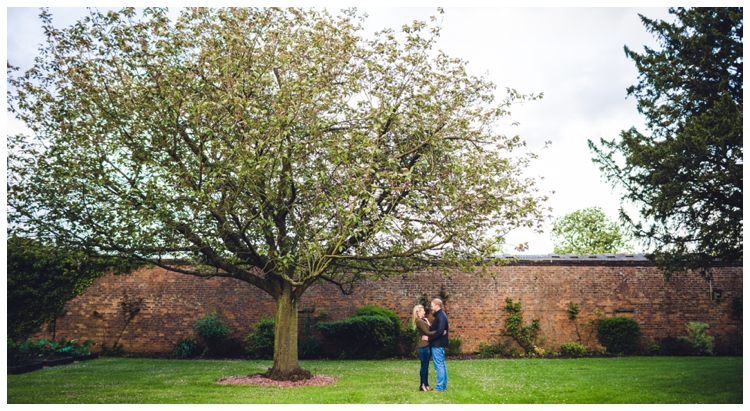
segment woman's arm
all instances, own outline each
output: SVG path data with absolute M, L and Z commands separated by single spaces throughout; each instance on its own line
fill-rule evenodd
M 425 322 L 421 320 L 417 320 L 416 324 L 418 329 L 419 329 L 421 335 L 431 335 L 435 334 L 435 331 L 430 331 L 428 327 Z

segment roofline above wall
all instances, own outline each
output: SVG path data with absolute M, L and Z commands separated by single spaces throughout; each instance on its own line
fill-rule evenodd
M 577 266 L 581 265 L 586 266 L 657 266 L 652 262 L 643 254 L 585 254 L 581 255 L 571 254 L 518 255 L 511 255 L 507 254 L 496 256 L 499 258 L 512 261 L 507 265 L 528 265 L 551 266 Z M 741 267 L 743 263 L 722 263 L 718 262 L 712 265 L 714 267 Z

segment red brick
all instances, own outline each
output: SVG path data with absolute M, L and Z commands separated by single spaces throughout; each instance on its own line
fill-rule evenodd
M 677 274 L 667 283 L 657 268 L 650 266 L 603 266 L 508 265 L 490 268 L 495 277 L 475 275 L 452 269 L 447 277 L 437 270 L 361 283 L 351 296 L 342 295 L 336 287 L 326 284 L 312 286 L 301 299 L 298 308 L 313 307 L 317 313 L 324 309 L 333 321 L 349 316 L 361 305 L 376 305 L 393 310 L 405 321 L 423 293 L 432 298 L 437 298 L 442 288 L 450 293 L 446 309 L 454 336 L 462 337 L 465 352 L 477 349 L 480 341 L 495 342 L 505 319 L 504 307 L 506 297 L 521 301 L 526 321 L 541 318 L 541 335 L 546 336 L 544 347 L 557 349 L 562 342 L 579 342 L 573 322 L 567 318 L 568 303 L 575 302 L 581 307 L 578 324 L 590 321 L 596 308 L 607 316 L 624 315 L 637 319 L 642 328 L 644 346 L 657 337 L 686 335 L 685 325 L 693 320 L 708 323 L 718 350 L 736 341 L 741 348 L 742 320 L 732 316 L 731 300 L 742 295 L 742 267 L 717 267 L 713 273 L 713 287 L 723 290 L 723 301 L 711 301 L 707 280 L 694 273 Z M 57 320 L 57 338 L 89 339 L 110 345 L 122 329 L 124 318 L 117 305 L 124 294 L 143 298 L 143 308 L 129 325 L 119 342 L 127 353 L 167 353 L 174 341 L 192 334 L 191 327 L 194 321 L 214 309 L 224 317 L 236 337 L 245 338 L 262 315 L 274 316 L 275 301 L 259 289 L 235 279 L 218 277 L 207 279 L 174 273 L 158 268 L 145 268 L 128 275 L 106 275 L 98 279 L 80 296 L 68 302 L 65 315 Z M 585 340 L 588 330 L 579 325 L 579 331 Z M 39 332 L 36 338 L 51 338 L 47 332 Z M 94 317 L 94 310 L 101 314 L 101 318 Z M 596 343 L 593 336 L 588 345 Z

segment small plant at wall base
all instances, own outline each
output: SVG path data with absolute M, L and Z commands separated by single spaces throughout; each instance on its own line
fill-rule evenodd
M 615 354 L 634 354 L 638 349 L 638 343 L 640 336 L 640 326 L 634 319 L 626 317 L 611 317 L 600 320 L 598 328 L 598 338 L 600 343 L 606 348 L 608 352 Z
M 206 347 L 203 355 L 212 356 L 228 356 L 230 349 L 229 345 L 231 334 L 229 329 L 222 317 L 218 315 L 215 309 L 194 322 L 193 326 L 193 330 L 199 342 Z
M 186 337 L 181 339 L 174 343 L 170 351 L 170 357 L 176 359 L 187 359 L 200 357 L 207 348 L 201 344 L 194 338 L 190 337 Z
M 687 324 L 688 338 L 692 345 L 694 353 L 694 355 L 705 355 L 709 356 L 713 355 L 713 343 L 714 337 L 707 334 L 709 324 L 698 322 L 690 322 Z
M 245 348 L 251 357 L 251 358 L 268 360 L 273 358 L 275 331 L 274 332 L 275 322 L 272 317 L 264 316 L 254 325 L 253 332 L 248 335 L 245 339 L 246 346 Z
M 713 355 L 713 342 L 714 338 L 706 333 L 710 325 L 705 323 L 695 322 L 691 322 L 686 325 L 688 336 L 683 335 L 678 337 L 669 336 L 655 339 L 655 342 L 649 345 L 649 353 L 653 355 L 674 356 L 709 356 Z
M 520 299 L 516 304 L 511 298 L 507 296 L 505 310 L 507 314 L 504 328 L 502 333 L 506 336 L 510 337 L 520 345 L 524 349 L 527 354 L 535 352 L 534 347 L 538 345 L 537 341 L 539 336 L 540 326 L 540 319 L 533 319 L 530 325 L 524 325 L 523 322 L 521 303 Z
M 450 356 L 454 356 L 462 354 L 462 339 L 459 337 L 454 337 L 449 339 L 448 347 L 446 349 L 445 354 Z
M 565 356 L 576 358 L 583 357 L 587 355 L 586 347 L 580 344 L 574 343 L 562 343 L 560 349 L 560 355 Z

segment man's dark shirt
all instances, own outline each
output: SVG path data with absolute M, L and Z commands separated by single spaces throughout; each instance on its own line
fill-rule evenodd
M 446 314 L 441 309 L 434 314 L 434 320 L 432 325 L 429 329 L 437 332 L 433 335 L 428 337 L 428 341 L 430 346 L 435 347 L 447 347 L 449 339 L 449 333 L 448 322 Z M 445 335 L 442 331 L 446 331 Z

